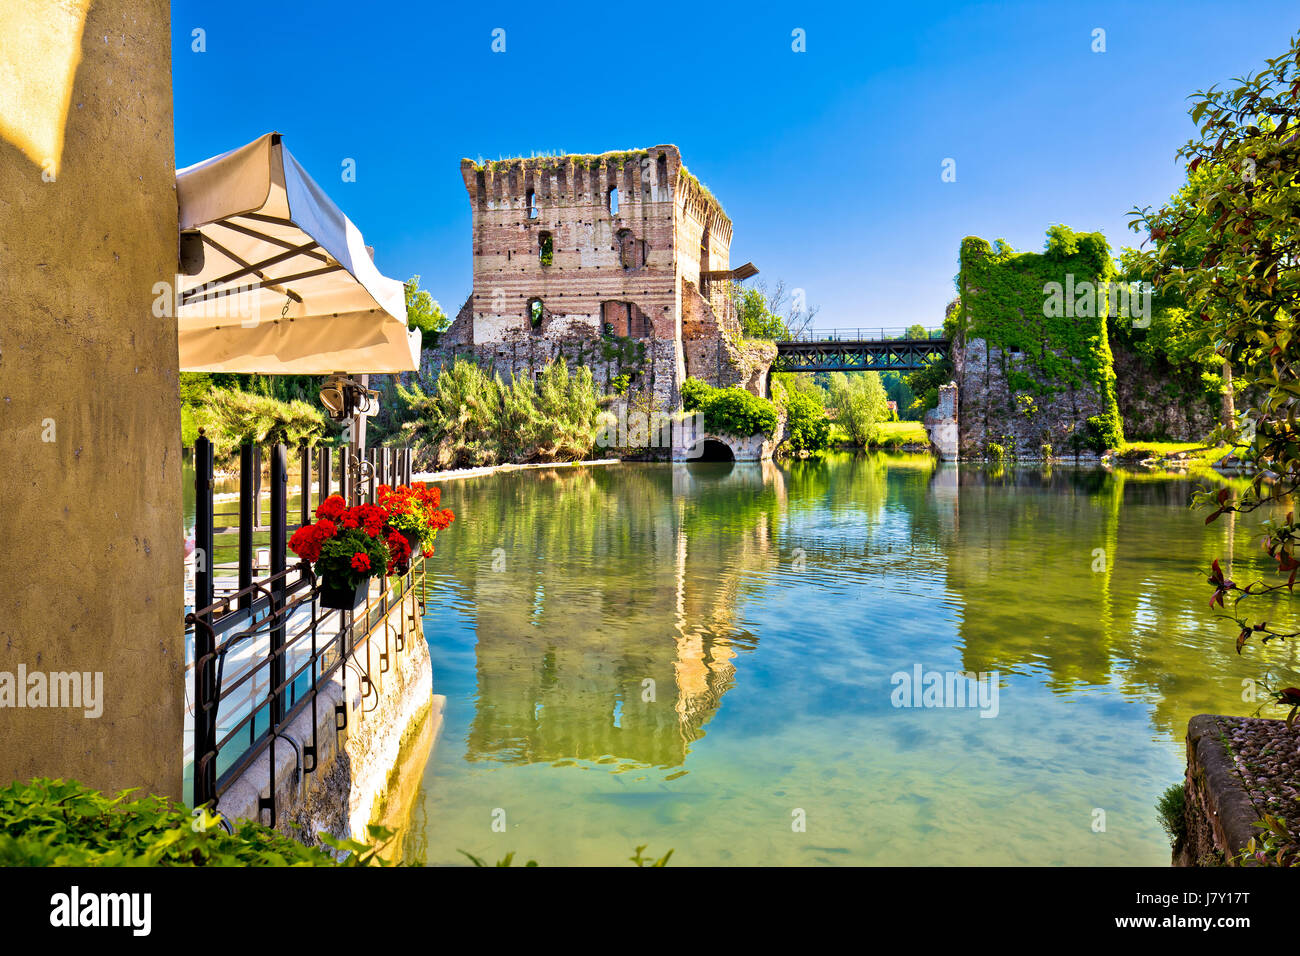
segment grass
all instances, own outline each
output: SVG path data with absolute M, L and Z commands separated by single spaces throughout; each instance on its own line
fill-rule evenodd
M 1184 782 L 1179 782 L 1167 788 L 1158 801 L 1156 807 L 1159 821 L 1169 838 L 1172 847 L 1177 847 L 1186 836 L 1185 815 L 1186 794 Z
M 916 421 L 891 421 L 879 423 L 880 433 L 878 443 L 882 444 L 891 442 L 929 444 L 929 439 L 923 423 Z
M 878 423 L 878 437 L 872 444 L 872 448 L 889 445 L 914 443 L 928 446 L 929 440 L 923 424 L 917 421 L 887 421 Z M 832 447 L 851 444 L 847 431 L 836 422 L 831 421 L 830 442 Z

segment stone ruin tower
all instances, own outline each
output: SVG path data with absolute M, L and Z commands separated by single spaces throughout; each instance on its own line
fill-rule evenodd
M 690 375 L 717 385 L 740 384 L 761 395 L 775 350 L 742 345 L 732 299 L 733 283 L 758 273 L 751 263 L 731 270 L 729 256 L 733 227 L 718 201 L 687 170 L 675 145 L 664 145 L 635 151 L 511 159 L 482 163 L 462 159 L 461 171 L 472 209 L 473 293 L 426 359 L 425 375 L 457 357 L 470 358 L 505 375 L 535 373 L 556 357 L 591 368 L 598 385 L 606 386 L 616 375 L 627 374 L 635 391 L 649 392 L 663 408 L 676 406 L 682 381 Z

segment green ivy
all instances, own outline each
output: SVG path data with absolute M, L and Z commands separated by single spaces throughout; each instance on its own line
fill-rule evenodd
M 1044 253 L 1015 252 L 1003 239 L 992 245 L 980 237 L 965 237 L 961 249 L 959 332 L 964 339 L 982 338 L 1001 351 L 1004 375 L 1012 392 L 1047 397 L 1073 388 L 1095 388 L 1106 410 L 1096 424 L 1096 439 L 1114 446 L 1122 442 L 1105 300 L 1094 302 L 1093 315 L 1072 315 L 1074 303 L 1055 314 L 1045 308 L 1047 283 L 1058 283 L 1065 289 L 1069 275 L 1075 288 L 1085 281 L 1096 287 L 1114 278 L 1114 267 L 1106 239 L 1101 233 L 1078 233 L 1061 224 L 1049 228 Z M 1016 368 L 1011 368 L 1009 356 L 1014 349 L 1022 354 Z
M 609 362 L 617 361 L 620 367 L 639 367 L 644 364 L 646 347 L 645 343 L 630 337 L 622 336 L 605 335 L 601 340 L 601 353 L 604 361 Z

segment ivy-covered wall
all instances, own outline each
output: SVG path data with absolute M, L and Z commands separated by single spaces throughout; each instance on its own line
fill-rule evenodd
M 1047 444 L 1056 455 L 1113 447 L 1123 440 L 1113 363 L 1107 330 L 1108 293 L 1104 284 L 1114 273 L 1106 237 L 1098 233 L 1076 233 L 1064 226 L 1052 226 L 1043 253 L 1014 252 L 1002 239 L 992 245 L 977 236 L 963 239 L 958 280 L 961 297 L 953 353 L 954 372 L 960 391 L 959 441 L 962 455 L 982 456 L 992 442 L 1020 455 L 1037 456 Z

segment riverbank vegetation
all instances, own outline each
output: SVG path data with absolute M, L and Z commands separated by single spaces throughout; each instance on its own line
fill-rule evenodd
M 182 447 L 192 447 L 201 427 L 214 446 L 214 457 L 219 464 L 229 464 L 238 453 L 239 445 L 246 442 L 299 444 L 336 443 L 342 428 L 324 417 L 319 400 L 321 378 L 313 375 L 267 375 L 252 373 L 184 372 L 179 375 Z M 422 331 L 422 347 L 433 347 L 452 321 L 428 292 L 419 288 L 420 276 L 413 276 L 404 284 L 409 328 Z M 387 402 L 370 421 L 370 438 L 386 438 L 397 427 L 402 410 Z
M 338 432 L 328 423 L 318 403 L 296 396 L 295 383 L 282 380 L 299 377 L 255 377 L 254 390 L 246 390 L 236 384 L 229 387 L 217 387 L 209 376 L 182 383 L 183 394 L 191 395 L 191 401 L 182 406 L 183 441 L 188 447 L 197 439 L 199 428 L 213 444 L 214 459 L 220 464 L 227 464 L 237 458 L 241 444 L 250 443 L 262 444 L 282 442 L 292 447 L 317 444 Z M 295 397 L 279 398 L 269 392 L 275 387 Z M 265 390 L 256 388 L 263 383 L 268 383 Z
M 583 367 L 571 372 L 563 359 L 543 367 L 535 380 L 526 376 L 512 376 L 509 382 L 473 363 L 459 359 L 441 373 L 427 394 L 419 383 L 397 387 L 407 419 L 390 443 L 412 446 L 416 469 L 426 471 L 493 465 L 506 462 L 556 462 L 582 460 L 591 456 L 595 444 L 599 404 L 590 369 Z
M 779 419 L 775 404 L 738 386 L 716 388 L 698 379 L 688 378 L 683 383 L 680 390 L 683 410 L 687 412 L 699 411 L 703 415 L 705 429 L 710 432 L 748 438 L 761 433 L 770 437 L 775 433 Z
M 779 372 L 772 375 L 772 398 L 786 409 L 788 440 L 784 446 L 788 451 L 801 454 L 823 451 L 834 447 L 867 448 L 913 441 L 929 445 L 923 426 L 917 422 L 896 422 L 888 405 L 889 400 L 880 375 L 875 372 L 818 374 Z M 898 426 L 887 431 L 885 426 Z M 818 380 L 827 382 L 824 388 Z
M 898 421 L 883 421 L 878 423 L 876 445 L 880 447 L 890 447 L 908 445 L 920 445 L 928 447 L 929 443 L 929 437 L 924 425 L 920 421 L 900 420 Z

